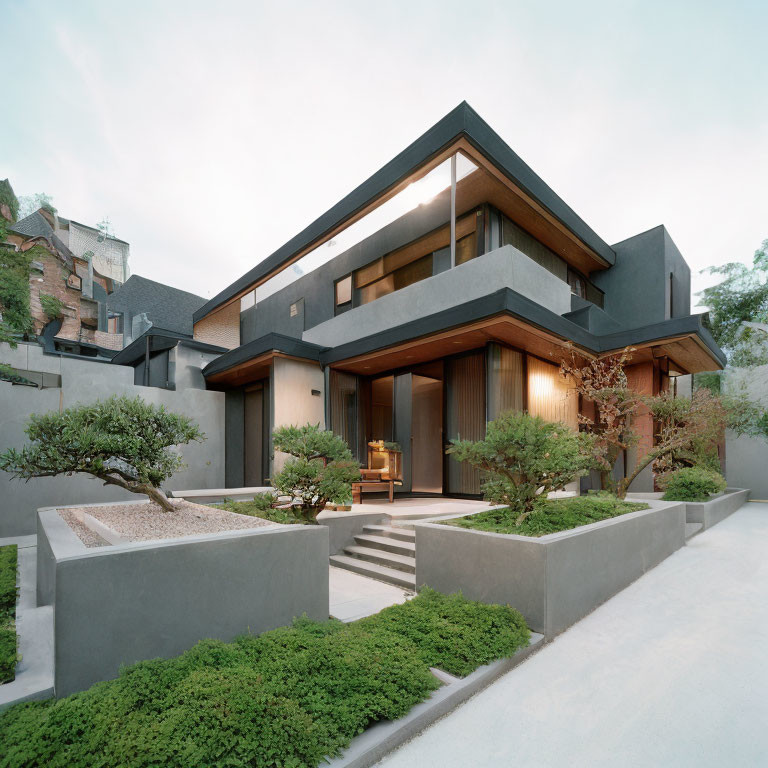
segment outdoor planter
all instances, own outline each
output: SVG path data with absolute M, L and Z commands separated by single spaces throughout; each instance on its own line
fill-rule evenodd
M 427 522 L 416 522 L 416 584 L 429 586 L 441 592 L 461 591 L 468 598 L 490 603 L 510 604 L 522 613 L 531 629 L 550 637 L 563 631 L 684 545 L 685 539 L 686 505 L 679 502 L 648 501 L 650 508 L 538 538 L 486 532 Z
M 328 619 L 328 529 L 321 526 L 271 526 L 150 541 L 131 542 L 88 549 L 56 510 L 50 507 L 38 510 L 38 605 L 54 606 L 54 687 L 57 698 L 84 689 L 98 681 L 116 677 L 121 665 L 158 657 L 174 657 L 205 637 L 228 641 L 243 633 L 259 633 L 287 624 L 303 613 L 316 620 Z
M 711 497 L 709 501 L 703 502 L 676 502 L 686 505 L 686 522 L 702 525 L 701 530 L 706 530 L 732 514 L 748 501 L 750 493 L 749 489 L 727 488 L 724 492 Z M 664 493 L 627 493 L 627 500 L 637 500 L 660 499 Z
M 724 493 L 715 496 L 706 502 L 686 502 L 687 523 L 701 523 L 705 530 L 720 522 L 732 514 L 748 501 L 750 493 L 749 489 L 727 488 Z

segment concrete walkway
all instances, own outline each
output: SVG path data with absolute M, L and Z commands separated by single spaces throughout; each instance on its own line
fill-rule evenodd
M 768 503 L 748 503 L 724 522 L 692 539 L 688 545 L 542 649 L 539 653 L 380 763 L 387 768 L 433 765 L 443 768 L 485 766 L 612 766 L 692 766 L 767 766 L 768 758 Z
M 343 621 L 348 622 L 377 613 L 387 607 L 405 602 L 413 594 L 405 590 L 331 565 L 329 569 L 329 609 L 330 615 Z

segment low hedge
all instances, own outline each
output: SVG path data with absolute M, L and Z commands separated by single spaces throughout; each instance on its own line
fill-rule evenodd
M 638 502 L 628 502 L 606 493 L 598 493 L 585 496 L 540 501 L 532 513 L 520 525 L 516 525 L 517 512 L 509 508 L 492 509 L 469 516 L 445 521 L 441 524 L 490 532 L 537 537 L 561 531 L 568 530 L 592 523 L 648 508 L 649 504 Z
M 17 594 L 17 545 L 9 545 L 0 548 L 0 684 L 12 681 L 15 676 L 15 668 L 17 661 L 17 637 L 14 623 Z
M 720 473 L 700 467 L 686 467 L 674 471 L 665 476 L 663 483 L 665 491 L 664 500 L 694 502 L 707 502 L 713 494 L 720 493 L 726 489 L 727 483 Z
M 272 508 L 271 503 L 277 499 L 273 494 L 257 494 L 252 501 L 239 501 L 227 500 L 223 502 L 209 505 L 217 508 L 224 509 L 234 513 L 258 517 L 272 522 L 284 524 L 306 524 L 307 521 L 296 516 L 291 508 Z
M 335 756 L 374 721 L 401 717 L 438 687 L 429 665 L 464 674 L 492 659 L 510 655 L 529 642 L 529 632 L 520 614 L 508 607 L 484 605 L 426 590 L 411 601 L 347 626 L 335 620 L 319 623 L 300 618 L 291 626 L 255 636 L 243 636 L 230 643 L 205 640 L 175 659 L 142 662 L 122 670 L 119 677 L 62 700 L 20 704 L 0 714 L 1 766 L 97 767 L 204 766 L 296 768 L 319 765 L 326 757 Z

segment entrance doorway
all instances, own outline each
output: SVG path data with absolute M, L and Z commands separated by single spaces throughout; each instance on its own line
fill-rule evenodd
M 249 487 L 257 487 L 264 486 L 269 472 L 268 466 L 269 448 L 269 382 L 267 380 L 248 387 L 244 393 L 244 486 Z
M 412 491 L 419 493 L 441 494 L 443 490 L 443 451 L 442 406 L 443 386 L 441 380 L 420 375 L 412 374 L 411 443 Z

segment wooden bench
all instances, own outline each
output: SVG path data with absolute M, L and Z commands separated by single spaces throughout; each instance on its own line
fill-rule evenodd
M 377 491 L 387 489 L 389 502 L 393 504 L 394 498 L 394 488 L 395 480 L 360 480 L 362 481 L 352 483 L 352 487 L 353 503 L 363 504 L 362 493 L 366 491 Z

